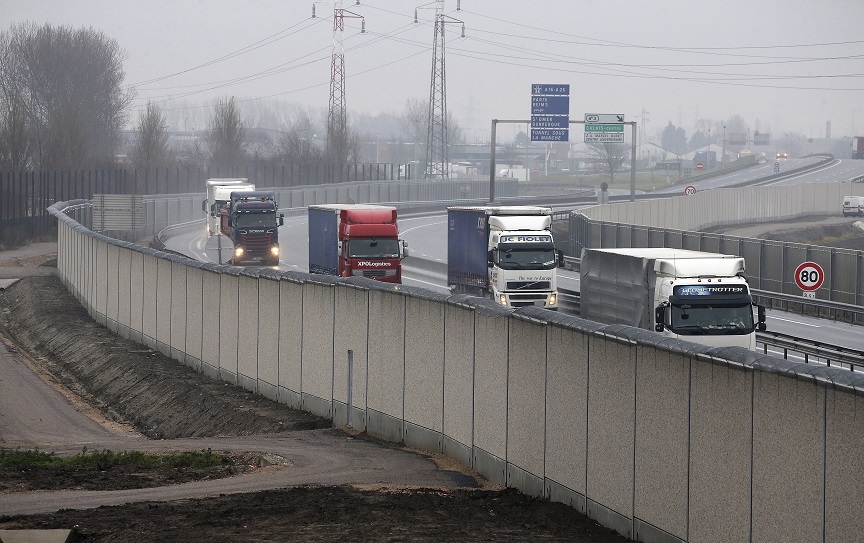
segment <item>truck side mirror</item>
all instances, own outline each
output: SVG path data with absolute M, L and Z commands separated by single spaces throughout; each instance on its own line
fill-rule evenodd
M 280 214 L 278 220 L 278 224 L 279 226 L 283 226 L 284 224 L 284 214 Z
M 758 331 L 764 331 L 767 329 L 766 322 L 766 311 L 764 306 L 760 305 L 757 308 L 757 313 L 758 317 L 757 328 Z
M 202 201 L 202 211 L 207 212 L 207 201 L 206 199 Z
M 228 227 L 233 227 L 233 222 L 231 217 L 228 217 L 227 221 Z
M 564 254 L 563 250 L 558 249 L 560 250 L 557 250 L 557 257 L 558 267 L 563 268 L 565 265 Z
M 406 240 L 401 240 L 402 250 L 402 254 L 401 258 L 404 258 L 409 256 L 409 254 L 408 245 Z
M 665 314 L 665 305 L 660 305 L 655 308 L 655 325 L 654 329 L 658 332 L 663 332 L 665 328 L 664 324 Z
M 487 254 L 487 263 L 488 267 L 493 267 L 494 263 L 494 259 L 493 250 L 489 250 Z

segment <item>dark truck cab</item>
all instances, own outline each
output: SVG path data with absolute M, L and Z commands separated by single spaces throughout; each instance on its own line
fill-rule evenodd
M 278 227 L 284 225 L 284 214 L 278 214 L 278 208 L 274 192 L 252 191 L 232 192 L 227 210 L 227 230 L 225 234 L 230 237 L 234 245 L 233 257 L 231 261 L 233 265 L 256 262 L 266 265 L 279 265 L 279 255 Z

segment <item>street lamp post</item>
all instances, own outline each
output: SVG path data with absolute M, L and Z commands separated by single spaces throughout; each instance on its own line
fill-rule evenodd
M 709 171 L 710 171 L 711 167 L 710 155 L 711 147 L 711 130 L 712 129 L 708 128 L 708 141 L 706 153 L 706 160 L 707 164 L 706 166 Z
M 726 137 L 726 126 L 724 123 L 723 128 L 723 137 L 721 153 L 721 170 L 725 169 L 725 159 Z

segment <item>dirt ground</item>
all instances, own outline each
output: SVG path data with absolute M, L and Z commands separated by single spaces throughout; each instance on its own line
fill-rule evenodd
M 523 495 L 510 489 L 499 489 L 459 466 L 445 468 L 465 470 L 465 487 L 447 489 L 365 485 L 314 486 L 304 485 L 250 493 L 225 493 L 207 498 L 130 504 L 23 516 L 4 516 L 0 510 L 0 530 L 25 529 L 74 529 L 70 542 L 136 542 L 169 541 L 182 543 L 224 541 L 241 542 L 280 541 L 554 541 L 608 543 L 629 541 L 567 506 Z M 314 432 L 330 426 L 329 421 L 270 401 L 223 382 L 211 380 L 143 346 L 120 338 L 94 322 L 54 275 L 26 277 L 0 293 L 0 331 L 9 346 L 38 365 L 45 377 L 71 389 L 85 408 L 96 409 L 114 424 L 125 425 L 152 439 L 242 435 L 275 432 Z M 156 486 L 244 473 L 261 467 L 261 456 L 250 450 L 247 454 L 230 456 L 220 468 L 182 473 L 175 470 L 107 470 L 96 473 L 61 474 L 50 470 L 15 473 L 0 470 L 0 493 L 33 493 L 36 489 L 81 488 L 102 490 Z M 397 445 L 376 442 L 380 447 L 399 449 Z M 41 268 L 55 264 L 48 259 Z

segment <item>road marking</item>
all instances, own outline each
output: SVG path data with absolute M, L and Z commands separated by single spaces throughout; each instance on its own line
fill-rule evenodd
M 817 328 L 821 328 L 823 326 L 798 321 L 769 315 L 766 315 L 766 318 L 769 318 L 786 322 L 808 326 Z
M 439 221 L 441 222 L 430 223 L 411 228 L 400 231 L 403 235 L 408 232 L 421 228 L 429 226 L 432 226 L 446 223 L 446 221 Z M 401 222 L 404 219 L 400 219 Z

